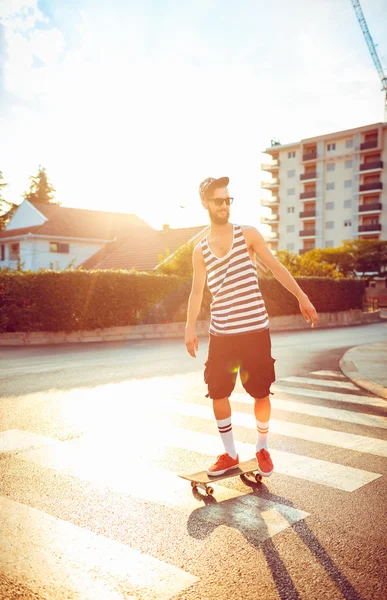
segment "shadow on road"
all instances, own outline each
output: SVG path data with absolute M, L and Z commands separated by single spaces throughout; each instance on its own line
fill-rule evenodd
M 239 531 L 256 550 L 262 550 L 276 586 L 281 600 L 300 600 L 300 596 L 292 579 L 272 539 L 272 534 L 265 525 L 265 521 L 261 516 L 259 505 L 259 500 L 265 500 L 292 508 L 293 506 L 287 499 L 272 495 L 265 485 L 260 484 L 258 488 L 254 486 L 250 494 L 221 502 L 217 502 L 215 498 L 205 496 L 196 490 L 192 493 L 206 504 L 192 511 L 187 523 L 187 529 L 190 536 L 196 539 L 206 539 L 219 525 L 225 525 Z M 307 524 L 303 518 L 297 522 L 289 521 L 289 525 L 324 569 L 346 600 L 364 600 L 334 562 L 327 551 Z M 286 512 L 280 514 L 286 516 Z M 257 510 L 259 517 L 257 520 Z

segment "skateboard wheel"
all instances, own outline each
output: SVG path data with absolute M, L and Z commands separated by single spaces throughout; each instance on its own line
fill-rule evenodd
M 210 486 L 206 488 L 206 492 L 208 496 L 212 496 L 214 494 L 214 490 L 213 487 Z
M 262 475 L 258 473 L 255 475 L 255 479 L 257 483 L 261 482 L 262 480 Z
M 193 489 L 197 489 L 197 485 L 196 482 L 192 481 L 191 482 L 191 486 Z

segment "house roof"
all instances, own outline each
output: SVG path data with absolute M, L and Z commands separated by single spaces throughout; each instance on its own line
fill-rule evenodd
M 30 202 L 47 220 L 41 225 L 7 230 L 0 232 L 0 238 L 13 237 L 30 233 L 55 237 L 69 237 L 89 239 L 111 240 L 128 236 L 135 229 L 154 231 L 148 224 L 136 215 L 65 207 L 53 204 Z
M 101 269 L 105 270 L 116 269 L 134 269 L 142 271 L 153 270 L 160 262 L 160 255 L 172 254 L 182 245 L 186 243 L 206 230 L 207 225 L 177 229 L 166 228 L 161 231 L 152 230 L 143 232 L 138 229 L 134 235 L 130 235 L 126 240 L 108 246 L 104 251 L 109 253 L 103 257 L 103 249 L 81 265 L 83 269 Z
M 5 238 L 17 237 L 21 236 L 26 235 L 29 233 L 38 233 L 40 230 L 42 226 L 38 225 L 39 226 L 33 226 L 27 227 L 8 230 L 4 230 L 0 231 L 0 239 Z
M 132 214 L 63 207 L 58 205 L 38 203 L 33 202 L 32 205 L 48 219 L 42 226 L 40 233 L 45 234 L 72 237 L 77 237 L 112 240 L 116 237 L 126 236 L 133 227 L 138 227 L 153 230 L 148 224 L 137 216 Z

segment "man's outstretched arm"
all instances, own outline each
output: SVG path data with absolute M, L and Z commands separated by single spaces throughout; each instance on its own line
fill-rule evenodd
M 204 260 L 200 245 L 198 244 L 194 249 L 192 258 L 193 266 L 193 275 L 191 292 L 189 297 L 187 313 L 187 318 L 185 334 L 185 342 L 187 350 L 192 357 L 196 357 L 196 352 L 198 349 L 198 339 L 195 332 L 195 324 L 200 311 L 206 279 L 206 272 Z
M 311 322 L 313 327 L 317 326 L 318 318 L 317 311 L 309 299 L 286 268 L 275 258 L 267 246 L 262 235 L 254 227 L 245 227 L 243 230 L 247 244 L 252 247 L 259 259 L 270 269 L 276 279 L 290 292 L 298 299 L 300 310 L 307 322 Z

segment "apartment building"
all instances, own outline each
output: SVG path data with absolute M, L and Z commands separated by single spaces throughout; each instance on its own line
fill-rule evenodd
M 296 143 L 283 145 L 272 141 L 272 146 L 263 151 L 268 155 L 268 161 L 262 164 L 262 170 L 271 176 L 271 180 L 262 180 L 264 214 L 261 218 L 262 223 L 270 226 L 271 232 L 264 236 L 271 251 L 286 250 L 301 254 L 313 248 L 326 248 L 339 246 L 345 240 L 361 238 L 387 240 L 387 123 L 377 123 L 366 126 L 302 140 Z

